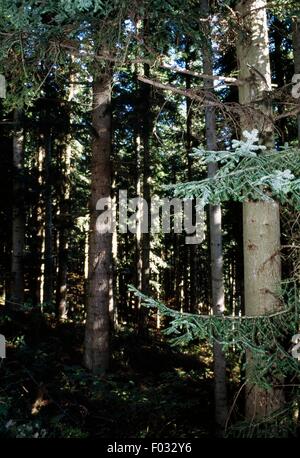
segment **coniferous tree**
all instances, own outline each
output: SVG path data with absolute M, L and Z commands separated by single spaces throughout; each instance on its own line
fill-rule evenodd
M 14 123 L 15 131 L 13 139 L 13 171 L 14 175 L 13 182 L 13 196 L 12 221 L 12 245 L 11 276 L 10 299 L 11 303 L 17 307 L 23 304 L 24 298 L 24 248 L 25 236 L 24 199 L 24 192 L 22 183 L 23 177 L 22 177 L 24 161 L 24 133 L 22 125 L 22 111 L 16 109 L 14 113 Z
M 86 367 L 95 372 L 105 372 L 108 368 L 110 351 L 109 344 L 109 303 L 112 292 L 111 276 L 112 272 L 112 236 L 111 232 L 101 233 L 96 225 L 98 213 L 97 208 L 97 202 L 101 199 L 111 200 L 111 77 L 111 72 L 108 67 L 103 74 L 95 76 L 93 87 L 93 112 L 92 116 L 94 133 L 92 148 L 91 171 L 91 193 L 90 210 L 91 214 L 90 221 L 88 290 L 84 359 Z
M 279 205 L 276 201 L 266 202 L 257 202 L 249 201 L 244 203 L 243 212 L 244 271 L 245 305 L 245 313 L 250 316 L 261 315 L 274 312 L 280 308 L 280 302 L 276 293 L 280 287 L 281 279 L 280 238 L 280 226 Z M 269 120 L 271 109 L 269 95 L 271 88 L 271 78 L 269 54 L 267 21 L 265 0 L 246 0 L 238 4 L 237 13 L 242 21 L 243 27 L 240 31 L 237 46 L 237 51 L 239 67 L 239 76 L 245 83 L 239 87 L 239 98 L 244 110 L 241 116 L 241 130 L 249 130 L 250 126 L 257 128 L 260 133 L 263 144 L 267 147 L 272 147 L 273 141 L 273 130 Z M 248 419 L 266 415 L 280 407 L 282 403 L 282 389 L 264 390 L 251 384 L 251 365 L 250 363 L 246 377 L 250 379 L 247 386 L 246 413 Z M 248 351 L 247 359 L 251 362 L 251 355 Z

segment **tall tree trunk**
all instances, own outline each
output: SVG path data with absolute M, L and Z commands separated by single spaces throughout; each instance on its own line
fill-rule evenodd
M 141 215 L 142 213 L 140 208 L 139 211 L 139 216 L 137 219 L 136 235 L 135 252 L 135 281 L 137 290 L 142 290 L 142 262 L 143 264 L 142 255 L 141 243 L 142 235 L 141 230 L 142 226 Z M 136 194 L 138 197 L 141 196 L 141 138 L 138 129 L 136 129 L 135 138 L 136 167 Z M 141 301 L 139 297 L 135 297 L 135 303 L 137 323 L 139 322 L 139 318 L 141 306 Z M 139 111 L 137 109 L 137 114 Z
M 141 129 L 140 120 L 143 112 L 141 90 L 140 82 L 138 81 L 137 76 L 141 73 L 143 74 L 143 68 L 142 64 L 136 64 L 135 71 L 136 82 L 135 89 L 136 93 L 135 110 L 137 116 L 134 129 L 135 153 L 135 178 L 136 196 L 141 198 L 142 194 L 142 150 Z M 141 218 L 142 214 L 142 210 L 139 206 L 136 229 L 135 246 L 135 285 L 138 290 L 142 290 L 142 265 L 143 261 L 142 256 L 142 222 Z M 135 316 L 137 328 L 140 326 L 141 300 L 139 297 L 135 297 Z M 142 31 L 142 21 L 139 19 L 137 26 L 139 33 Z
M 142 154 L 142 171 L 143 175 L 142 184 L 142 188 L 143 198 L 148 205 L 148 223 L 150 220 L 150 201 L 151 189 L 150 185 L 151 169 L 150 139 L 151 129 L 151 89 L 149 85 L 141 83 L 140 94 L 140 111 L 142 122 L 141 136 Z M 150 231 L 148 227 L 148 231 L 141 234 L 141 256 L 142 260 L 141 271 L 141 287 L 144 294 L 148 295 L 150 291 Z M 139 327 L 139 332 L 146 332 L 147 324 L 147 310 L 144 306 L 140 308 Z M 143 73 L 147 78 L 150 75 L 148 63 L 143 65 Z M 143 208 L 143 215 L 145 212 Z
M 96 373 L 105 373 L 109 364 L 109 305 L 112 292 L 111 284 L 112 266 L 112 236 L 111 232 L 99 233 L 96 228 L 96 221 L 98 214 L 96 207 L 97 201 L 101 198 L 111 198 L 111 165 L 110 161 L 111 149 L 111 75 L 109 71 L 95 78 L 93 86 L 93 126 L 95 133 L 92 146 L 91 208 L 89 251 L 89 267 L 87 313 L 85 335 L 84 362 L 87 368 Z
M 141 92 L 141 101 L 143 104 L 143 115 L 142 140 L 143 156 L 142 160 L 143 166 L 143 181 L 142 185 L 143 189 L 143 197 L 150 207 L 150 182 L 151 172 L 150 163 L 151 159 L 150 154 L 151 115 L 150 111 L 151 103 L 151 86 L 142 83 Z M 149 294 L 150 268 L 150 230 L 142 235 L 142 290 L 145 294 Z M 144 75 L 149 78 L 149 67 L 146 63 L 144 66 Z
M 22 177 L 24 154 L 24 134 L 21 126 L 22 118 L 22 114 L 20 110 L 15 110 L 14 117 L 15 131 L 13 139 L 13 171 L 14 175 L 13 182 L 13 197 L 12 220 L 12 250 L 11 273 L 10 301 L 18 304 L 22 304 L 24 300 L 24 283 L 23 260 L 24 248 L 25 226 Z
M 70 198 L 70 185 L 69 183 L 70 167 L 72 148 L 70 144 L 64 146 L 63 151 L 62 165 L 63 169 L 62 173 L 64 174 L 63 178 L 63 189 L 61 190 L 59 206 L 59 220 L 58 243 L 58 267 L 56 287 L 56 315 L 59 320 L 63 320 L 67 318 L 67 284 L 68 262 L 68 248 L 69 226 Z
M 44 271 L 43 294 L 43 302 L 51 305 L 53 297 L 53 290 L 54 286 L 53 281 L 53 232 L 52 197 L 51 172 L 52 144 L 52 137 L 51 130 L 45 126 L 44 135 L 45 161 L 44 169 L 45 173 L 45 190 L 44 194 L 45 198 L 45 228 L 44 251 Z
M 209 212 L 210 244 L 211 270 L 212 306 L 214 315 L 222 315 L 225 309 L 223 267 L 222 240 L 222 214 L 220 205 L 209 205 Z M 216 432 L 218 436 L 223 436 L 228 411 L 227 406 L 226 371 L 226 360 L 220 343 L 215 341 L 213 346 L 214 360 L 214 386 L 215 410 Z M 205 110 L 205 125 L 206 141 L 208 150 L 217 150 L 216 119 L 215 109 L 208 106 Z M 203 70 L 205 74 L 213 74 L 213 66 L 211 46 L 211 41 L 209 38 L 207 44 L 203 50 Z M 208 168 L 208 176 L 213 177 L 217 170 L 217 163 L 209 163 Z M 204 86 L 206 91 L 211 92 L 213 89 L 211 80 L 204 80 Z M 209 5 L 208 0 L 203 0 L 203 9 L 209 17 Z M 209 22 L 207 22 L 207 38 L 211 35 Z
M 37 304 L 43 304 L 44 278 L 44 253 L 45 249 L 44 238 L 44 219 L 45 214 L 44 209 L 44 194 L 43 190 L 45 181 L 44 176 L 45 148 L 44 150 L 43 144 L 39 144 L 37 155 L 38 181 L 38 188 L 39 190 L 37 198 L 36 215 L 36 245 L 37 253 L 39 253 L 39 256 L 37 260 L 36 273 L 36 298 Z M 42 135 L 40 135 L 40 141 L 44 142 L 43 141 Z
M 294 59 L 294 64 L 295 74 L 300 74 L 300 20 L 299 16 L 294 18 L 293 27 L 293 37 Z M 299 112 L 297 116 L 298 138 L 298 143 L 300 147 L 300 114 Z
M 58 267 L 56 287 L 56 315 L 59 321 L 67 318 L 67 285 L 68 263 L 68 245 L 69 231 L 70 209 L 70 196 L 71 192 L 70 185 L 70 170 L 72 153 L 71 136 L 69 133 L 66 138 L 67 144 L 63 144 L 61 159 L 60 157 L 62 178 L 62 188 L 60 193 L 59 206 L 59 217 L 60 225 L 58 233 Z M 68 103 L 72 102 L 75 90 L 75 87 L 73 83 L 73 76 L 71 73 L 70 78 L 71 83 L 68 98 Z M 68 126 L 70 123 L 70 113 L 68 113 Z
M 192 313 L 196 313 L 196 301 L 197 295 L 196 286 L 197 264 L 196 266 L 197 245 L 188 245 L 184 248 L 187 252 L 188 268 L 185 272 L 185 284 L 186 282 L 185 290 L 189 291 L 189 295 L 184 299 L 190 304 L 187 310 Z M 187 165 L 187 179 L 189 182 L 193 179 L 191 154 L 192 152 L 192 119 L 193 115 L 192 110 L 192 104 L 191 99 L 187 97 L 186 100 L 186 143 Z M 191 58 L 190 43 L 187 38 L 186 49 L 186 69 L 189 70 L 189 65 Z M 189 90 L 191 86 L 191 79 L 189 75 L 186 75 L 186 89 Z
M 244 276 L 245 302 L 245 315 L 261 315 L 277 310 L 280 305 L 275 293 L 281 282 L 280 247 L 280 229 L 279 206 L 274 202 L 255 202 L 247 201 L 243 207 Z M 272 146 L 272 128 L 268 119 L 271 109 L 269 102 L 270 98 L 266 95 L 271 89 L 271 78 L 266 8 L 266 0 L 245 0 L 237 6 L 237 11 L 244 23 L 245 27 L 240 33 L 238 41 L 237 52 L 241 79 L 248 81 L 239 87 L 239 97 L 241 105 L 249 105 L 241 117 L 242 130 L 257 128 L 261 135 L 263 143 L 267 146 Z M 271 389 L 267 391 L 249 383 L 246 387 L 246 417 L 251 420 L 266 415 L 280 407 L 282 400 L 282 390 Z M 251 365 L 252 355 L 247 353 L 248 367 L 246 375 L 248 380 L 251 375 L 252 369 Z
M 113 330 L 118 324 L 118 289 L 117 265 L 118 255 L 118 240 L 117 225 L 115 225 L 113 230 L 112 239 L 112 274 L 110 278 L 111 285 L 110 292 L 109 311 L 110 323 Z M 112 208 L 116 215 L 117 205 L 117 193 L 115 181 L 115 176 L 112 185 Z

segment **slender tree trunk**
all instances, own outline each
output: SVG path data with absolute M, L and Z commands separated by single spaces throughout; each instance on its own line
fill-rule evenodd
M 220 205 L 209 205 L 210 248 L 211 268 L 211 278 L 212 298 L 213 314 L 218 315 L 223 314 L 225 309 L 224 290 L 223 267 L 222 238 L 222 214 Z M 226 377 L 226 361 L 221 344 L 215 341 L 213 346 L 214 360 L 214 380 L 215 384 L 214 388 L 215 398 L 215 415 L 217 431 L 217 436 L 223 436 L 227 416 L 227 400 Z M 217 150 L 216 137 L 215 114 L 211 108 L 206 108 L 206 137 L 208 150 Z M 210 163 L 208 167 L 208 176 L 213 177 L 218 169 L 216 163 Z M 203 72 L 208 73 L 208 67 Z
M 58 270 L 57 274 L 56 297 L 56 316 L 58 320 L 65 320 L 67 317 L 67 276 L 68 268 L 67 270 L 68 252 L 68 241 L 67 234 L 65 228 L 61 228 L 58 235 Z
M 142 290 L 142 262 L 143 264 L 142 256 L 141 241 L 142 237 L 141 228 L 141 216 L 142 212 L 139 209 L 139 216 L 137 219 L 136 237 L 135 252 L 135 278 L 136 286 L 138 290 Z M 141 140 L 140 135 L 137 128 L 135 141 L 136 157 L 136 194 L 138 197 L 141 196 Z M 140 298 L 136 297 L 135 302 L 137 322 L 139 321 L 140 310 L 141 306 L 141 302 Z
M 69 227 L 70 197 L 70 186 L 69 182 L 70 164 L 72 148 L 70 144 L 69 144 L 64 147 L 62 163 L 63 165 L 63 175 L 64 173 L 63 182 L 64 182 L 62 191 L 60 196 L 59 215 L 60 226 L 58 233 L 58 267 L 56 287 L 56 315 L 59 320 L 63 320 L 67 318 L 67 284 L 68 262 L 68 249 Z
M 110 292 L 109 311 L 110 323 L 113 330 L 118 324 L 118 287 L 117 274 L 116 270 L 118 257 L 118 241 L 117 226 L 115 225 L 113 230 L 112 237 L 112 274 L 110 278 L 111 285 Z M 114 177 L 112 187 L 112 207 L 116 215 L 117 203 L 117 194 L 115 182 L 115 178 Z
M 136 196 L 141 198 L 142 194 L 142 166 L 141 168 L 142 154 L 141 127 L 139 121 L 142 116 L 142 104 L 141 89 L 139 81 L 136 79 L 136 84 L 135 88 L 136 94 L 136 104 L 135 109 L 137 118 L 136 120 L 134 132 L 135 138 L 135 176 Z M 142 223 L 141 218 L 142 214 L 142 210 L 139 206 L 137 221 L 135 244 L 135 282 L 137 290 L 142 290 L 142 266 L 143 262 L 142 255 Z M 141 301 L 140 297 L 135 297 L 135 316 L 137 327 L 140 327 Z M 135 66 L 136 76 L 137 77 L 139 73 L 143 73 L 143 67 L 140 63 Z M 137 25 L 137 29 L 140 33 L 142 29 L 142 23 L 140 19 Z
M 273 18 L 273 23 L 274 33 L 273 31 L 274 41 L 273 60 L 275 79 L 276 84 L 280 88 L 285 85 L 285 63 L 281 48 L 283 39 L 283 34 L 285 27 L 283 22 L 277 18 Z M 287 140 L 287 118 L 282 118 L 277 121 L 277 127 L 281 134 L 278 140 L 283 146 Z M 283 104 L 279 103 L 277 106 L 277 110 L 279 115 L 283 113 L 284 109 Z
M 181 295 L 182 273 L 182 264 L 181 253 L 180 238 L 180 234 L 175 233 L 173 234 L 174 238 L 174 278 L 175 300 L 175 306 L 177 310 L 181 310 Z
M 44 273 L 43 296 L 43 302 L 48 304 L 52 303 L 54 286 L 53 277 L 54 273 L 53 268 L 53 228 L 52 205 L 52 196 L 51 173 L 52 144 L 52 137 L 51 130 L 46 127 L 44 131 L 45 163 L 44 167 L 45 173 L 45 229 L 44 252 Z
M 280 247 L 280 229 L 279 206 L 274 202 L 248 202 L 244 203 L 243 210 L 244 275 L 245 303 L 245 315 L 261 315 L 278 310 L 280 305 L 275 293 L 281 282 Z M 248 106 L 241 117 L 242 129 L 250 130 L 254 128 L 258 129 L 261 135 L 263 143 L 267 146 L 272 146 L 272 127 L 268 119 L 271 109 L 268 96 L 264 97 L 271 89 L 271 76 L 269 54 L 269 47 L 266 10 L 266 0 L 246 0 L 238 4 L 237 11 L 246 26 L 247 36 L 241 32 L 238 41 L 237 52 L 241 79 L 248 79 L 247 83 L 239 87 L 240 104 Z M 252 385 L 248 383 L 246 389 L 246 417 L 250 420 L 266 415 L 280 407 L 282 400 L 282 391 L 273 389 L 267 391 Z M 249 352 L 247 356 L 248 367 L 246 375 L 248 380 L 251 375 L 252 369 L 251 364 L 252 356 Z
M 70 196 L 71 192 L 70 185 L 70 172 L 72 152 L 71 136 L 67 134 L 67 144 L 63 145 L 61 161 L 62 179 L 62 187 L 60 195 L 59 210 L 59 215 L 60 225 L 58 233 L 58 267 L 56 287 L 56 313 L 58 320 L 63 320 L 67 318 L 67 285 L 68 263 L 68 248 L 70 209 Z M 67 102 L 71 102 L 74 96 L 75 91 L 73 82 L 73 74 L 70 75 L 71 84 Z M 70 124 L 70 114 L 68 114 L 68 124 Z
M 112 289 L 111 277 L 112 273 L 112 233 L 99 233 L 96 228 L 96 221 L 98 214 L 96 207 L 97 201 L 101 198 L 111 198 L 111 166 L 110 162 L 111 148 L 111 76 L 110 71 L 96 78 L 93 85 L 93 126 L 95 133 L 92 147 L 91 208 L 89 251 L 89 267 L 87 313 L 85 335 L 84 362 L 87 368 L 96 373 L 105 373 L 108 368 L 110 351 L 109 346 L 109 306 Z
M 148 203 L 148 223 L 150 220 L 150 199 L 151 189 L 150 185 L 151 167 L 150 143 L 151 125 L 151 89 L 149 85 L 139 82 L 137 87 L 138 99 L 136 109 L 138 117 L 137 123 L 136 136 L 137 181 L 137 194 L 142 197 Z M 141 234 L 141 217 L 146 213 L 144 208 L 139 210 L 139 220 L 137 225 L 136 244 L 136 282 L 140 287 L 144 294 L 148 295 L 150 291 L 150 243 L 151 239 L 149 230 Z M 136 303 L 138 310 L 138 332 L 142 333 L 146 332 L 147 324 L 147 310 L 142 306 L 139 298 Z M 146 33 L 149 27 L 148 22 L 146 18 L 138 20 L 137 27 L 138 32 L 142 35 Z M 138 64 L 136 67 L 137 73 L 149 77 L 150 75 L 150 69 L 148 64 Z M 142 180 L 140 177 L 142 171 Z
M 196 286 L 197 265 L 195 261 L 197 250 L 197 245 L 189 245 L 185 247 L 187 251 L 188 269 L 186 269 L 185 278 L 185 290 L 190 293 L 185 298 L 189 305 L 190 306 L 186 309 L 192 313 L 196 313 L 196 299 L 197 295 Z M 187 179 L 189 182 L 193 180 L 192 165 L 192 160 L 191 156 L 192 150 L 192 120 L 193 116 L 191 99 L 187 97 L 186 100 L 186 143 L 187 165 Z M 190 43 L 187 39 L 186 48 L 186 69 L 189 70 L 189 62 L 192 57 L 190 54 Z M 191 86 L 191 80 L 189 75 L 186 75 L 186 89 L 189 90 Z
M 220 205 L 209 205 L 209 212 L 210 244 L 212 301 L 213 311 L 214 315 L 222 315 L 225 309 L 223 267 L 222 240 L 222 214 Z M 214 360 L 214 384 L 215 410 L 216 432 L 218 436 L 223 436 L 227 415 L 226 361 L 221 344 L 215 341 L 213 346 Z M 216 119 L 215 109 L 208 107 L 205 110 L 205 125 L 206 141 L 208 150 L 217 150 Z M 211 45 L 210 38 L 203 50 L 203 70 L 205 74 L 213 74 L 213 67 Z M 208 168 L 208 176 L 213 177 L 217 170 L 217 163 L 209 163 Z M 204 80 L 204 87 L 209 93 L 213 90 L 211 80 Z M 209 4 L 208 0 L 203 0 L 203 9 L 209 17 Z M 207 22 L 207 37 L 210 37 L 210 26 Z
M 36 188 L 35 198 L 32 205 L 31 218 L 29 221 L 29 224 L 31 228 L 32 236 L 30 240 L 28 241 L 29 245 L 30 258 L 31 270 L 31 274 L 29 280 L 29 292 L 31 301 L 34 306 L 40 305 L 40 282 L 41 260 L 41 249 L 39 235 L 40 223 L 39 216 L 39 212 L 41 207 L 39 187 L 39 168 L 38 164 L 39 156 L 39 148 L 35 158 L 34 170 L 35 182 L 35 190 Z
M 148 215 L 148 223 L 150 220 L 150 203 L 151 187 L 150 185 L 151 169 L 150 138 L 151 130 L 151 89 L 149 85 L 141 83 L 140 88 L 140 95 L 139 110 L 142 121 L 141 135 L 142 167 L 143 178 L 142 179 L 142 192 L 144 201 L 149 205 L 147 211 Z M 150 232 L 149 227 L 147 231 L 141 234 L 141 256 L 142 260 L 141 267 L 141 288 L 143 293 L 147 295 L 150 293 Z M 139 332 L 144 333 L 147 331 L 147 309 L 144 307 L 140 307 L 139 320 Z M 149 77 L 149 65 L 144 63 L 143 70 L 143 74 L 147 77 Z M 146 214 L 145 210 L 143 208 L 143 214 Z
M 183 248 L 181 260 L 183 267 L 183 275 L 182 284 L 183 282 L 182 291 L 182 306 L 181 306 L 184 312 L 189 312 L 190 310 L 190 293 L 191 289 L 190 278 L 190 253 L 189 246 L 184 244 Z
M 45 220 L 43 188 L 45 184 L 44 175 L 45 150 L 42 144 L 40 144 L 38 150 L 37 158 L 38 174 L 38 179 L 39 189 L 36 213 L 37 219 L 37 241 L 36 239 L 37 252 L 39 253 L 39 257 L 37 261 L 37 283 L 36 296 L 38 304 L 43 304 L 44 300 L 43 296 L 44 286 L 44 253 L 45 249 L 44 236 L 44 218 Z M 43 141 L 43 137 L 44 136 L 40 135 L 40 141 Z
M 14 170 L 13 187 L 12 229 L 12 252 L 10 301 L 18 304 L 22 304 L 24 300 L 24 283 L 23 260 L 24 248 L 25 226 L 22 177 L 24 154 L 24 134 L 21 126 L 22 114 L 19 110 L 15 110 L 14 117 L 14 121 L 16 125 L 13 140 L 13 166 Z
M 151 104 L 151 86 L 142 83 L 141 92 L 141 98 L 143 114 L 142 141 L 143 153 L 143 157 L 142 161 L 143 165 L 143 197 L 150 207 L 150 184 L 151 170 L 150 163 L 151 159 L 150 152 L 151 116 L 150 110 Z M 145 294 L 149 294 L 150 268 L 150 231 L 148 231 L 142 235 L 142 290 Z M 146 63 L 144 66 L 144 75 L 149 78 L 149 67 Z

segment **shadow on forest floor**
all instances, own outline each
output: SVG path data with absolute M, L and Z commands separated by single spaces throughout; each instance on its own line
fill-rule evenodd
M 116 438 L 178 438 L 213 437 L 213 387 L 209 349 L 203 347 L 199 355 L 183 353 L 171 347 L 160 334 L 155 332 L 147 338 L 137 337 L 133 331 L 124 329 L 117 332 L 112 342 L 113 354 L 110 374 L 101 378 L 92 375 L 82 367 L 83 325 L 68 322 L 57 326 L 51 317 L 34 312 L 18 312 L 13 315 L 1 316 L 1 332 L 6 336 L 8 343 L 7 356 L 0 369 L 0 436 L 5 437 L 93 437 Z

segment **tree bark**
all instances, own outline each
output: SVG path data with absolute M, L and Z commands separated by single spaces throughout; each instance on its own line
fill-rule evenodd
M 192 313 L 196 313 L 197 291 L 196 285 L 197 269 L 196 259 L 197 251 L 197 245 L 187 245 L 185 247 L 187 259 L 187 269 L 185 269 L 185 292 L 186 310 Z M 190 182 L 193 178 L 191 152 L 192 154 L 192 121 L 193 117 L 192 106 L 192 102 L 187 96 L 186 101 L 186 143 L 187 165 L 187 180 Z M 186 70 L 190 70 L 190 61 L 193 56 L 191 56 L 190 44 L 190 40 L 187 38 L 186 47 Z M 190 91 L 191 85 L 191 75 L 185 75 L 186 85 L 186 89 Z
M 245 307 L 246 315 L 254 316 L 272 312 L 280 307 L 280 303 L 275 293 L 280 283 L 281 270 L 280 255 L 280 240 L 279 207 L 278 203 L 260 202 L 248 202 L 244 207 L 243 218 L 244 234 L 244 251 L 245 263 L 244 267 Z M 259 418 L 267 415 L 281 406 L 282 400 L 282 391 L 273 389 L 268 391 L 259 388 L 248 384 L 247 388 L 246 411 L 246 415 L 248 419 Z M 246 372 L 247 377 L 251 376 L 252 369 L 251 364 L 252 355 L 248 352 L 248 368 Z M 280 385 L 280 379 L 276 381 Z
M 210 246 L 211 268 L 212 307 L 214 315 L 222 315 L 225 309 L 223 267 L 222 240 L 222 214 L 220 205 L 209 205 L 209 212 Z M 214 386 L 215 408 L 216 433 L 218 437 L 223 436 L 228 412 L 227 407 L 226 366 L 226 360 L 220 343 L 215 341 L 213 346 L 214 360 Z M 216 119 L 215 109 L 212 107 L 205 107 L 205 124 L 206 142 L 208 150 L 217 150 Z M 211 48 L 211 41 L 209 37 L 207 45 L 203 47 L 203 70 L 205 74 L 213 75 L 213 65 Z M 213 177 L 217 170 L 217 163 L 209 163 L 208 168 L 208 177 Z M 211 81 L 204 78 L 204 89 L 209 92 L 213 90 Z M 203 0 L 203 9 L 208 17 L 209 13 L 209 5 L 208 0 Z M 207 22 L 207 38 L 211 35 L 210 25 Z
M 16 124 L 16 128 L 13 139 L 13 169 L 14 173 L 13 184 L 13 197 L 12 220 L 12 250 L 11 273 L 10 302 L 18 304 L 23 304 L 24 300 L 24 283 L 23 260 L 24 249 L 25 227 L 23 192 L 22 178 L 24 155 L 24 133 L 21 126 L 22 118 L 22 114 L 20 110 L 15 110 L 14 117 L 14 121 Z
M 88 293 L 87 308 L 87 314 L 85 332 L 84 362 L 86 367 L 95 373 L 104 373 L 108 370 L 110 352 L 109 345 L 109 305 L 112 293 L 112 284 L 111 280 L 112 270 L 112 236 L 111 232 L 99 233 L 96 228 L 96 221 L 98 214 L 96 207 L 97 201 L 101 198 L 111 198 L 111 165 L 110 161 L 111 149 L 111 75 L 109 70 L 106 74 L 96 77 L 93 86 L 93 113 L 92 120 L 95 133 L 92 146 L 91 207 L 89 253 Z
M 142 290 L 142 262 L 143 264 L 142 256 L 141 241 L 142 237 L 141 228 L 142 227 L 141 220 L 141 215 L 142 213 L 140 209 L 139 213 L 139 217 L 137 221 L 136 235 L 135 254 L 135 281 L 137 290 Z M 135 142 L 136 164 L 136 194 L 138 197 L 141 196 L 141 140 L 138 128 L 135 133 Z M 135 299 L 136 317 L 137 323 L 138 325 L 141 306 L 141 300 L 138 296 Z
M 300 74 L 300 17 L 295 17 L 293 23 L 293 37 L 294 59 L 294 64 L 295 74 Z M 300 113 L 298 113 L 297 117 L 298 139 L 298 143 L 300 147 Z
M 60 160 L 61 164 L 62 184 L 62 188 L 60 193 L 59 206 L 59 219 L 60 225 L 58 233 L 58 267 L 56 287 L 56 315 L 58 320 L 63 320 L 67 318 L 67 287 L 68 265 L 68 252 L 69 248 L 68 244 L 70 217 L 70 197 L 71 193 L 70 184 L 70 172 L 72 152 L 71 135 L 68 134 L 65 140 L 67 144 L 64 144 L 62 148 L 62 152 Z M 70 75 L 71 84 L 68 97 L 68 101 L 71 102 L 75 91 L 73 81 L 73 74 Z M 68 112 L 68 125 L 70 125 L 70 115 Z
M 261 315 L 278 310 L 279 303 L 275 293 L 281 281 L 280 244 L 280 229 L 279 206 L 274 202 L 248 202 L 243 204 L 244 279 L 245 315 Z M 268 147 L 273 145 L 273 129 L 268 117 L 271 113 L 270 98 L 267 93 L 271 90 L 271 76 L 269 54 L 269 47 L 266 8 L 266 0 L 245 0 L 237 6 L 237 11 L 245 25 L 244 31 L 240 33 L 237 48 L 237 54 L 241 78 L 248 81 L 243 86 L 239 87 L 239 97 L 241 105 L 246 105 L 253 111 L 245 111 L 241 117 L 241 124 L 242 130 L 258 129 L 263 143 Z M 246 417 L 250 420 L 261 417 L 271 412 L 280 406 L 282 402 L 282 391 L 274 389 L 267 391 L 247 382 L 246 391 Z M 251 365 L 252 356 L 248 352 L 246 377 L 248 380 L 253 369 Z M 245 29 L 247 34 L 245 38 Z
M 148 222 L 150 222 L 150 205 L 151 187 L 150 185 L 151 169 L 150 138 L 151 130 L 151 90 L 150 86 L 140 82 L 140 90 L 139 113 L 141 117 L 142 123 L 140 135 L 141 137 L 141 148 L 142 156 L 141 160 L 142 164 L 142 172 L 143 176 L 142 181 L 142 192 L 144 201 L 148 204 L 147 212 L 148 214 Z M 150 293 L 150 239 L 151 241 L 149 226 L 148 227 L 148 231 L 140 234 L 141 238 L 140 246 L 141 248 L 141 257 L 142 261 L 141 266 L 141 288 L 143 293 L 147 295 Z M 139 312 L 139 332 L 144 334 L 147 330 L 147 309 L 144 307 L 140 307 Z M 143 74 L 148 77 L 149 75 L 149 65 L 144 64 L 143 69 Z M 146 214 L 144 208 L 142 211 L 143 215 Z M 144 24 L 144 31 L 146 26 Z
M 36 271 L 36 298 L 37 304 L 43 304 L 44 277 L 44 253 L 45 249 L 44 240 L 44 218 L 45 214 L 44 209 L 44 198 L 43 193 L 44 181 L 44 170 L 45 154 L 45 150 L 42 143 L 38 147 L 37 157 L 38 179 L 38 193 L 36 207 L 36 248 L 39 255 L 37 260 Z M 40 142 L 44 142 L 41 134 L 40 136 Z
M 53 274 L 54 274 L 53 267 L 53 227 L 52 196 L 51 173 L 52 145 L 52 139 L 51 130 L 45 127 L 44 134 L 45 162 L 44 168 L 45 174 L 45 228 L 44 251 L 44 271 L 43 294 L 43 303 L 48 304 L 52 304 L 54 283 Z
M 56 288 L 56 316 L 58 320 L 63 320 L 67 318 L 67 285 L 68 263 L 68 242 L 69 234 L 70 190 L 69 179 L 71 154 L 72 150 L 70 144 L 64 146 L 61 160 L 63 169 L 62 171 L 63 175 L 62 179 L 63 181 L 63 185 L 60 196 L 59 207 L 58 254 L 58 266 Z
M 143 105 L 142 109 L 143 111 L 143 123 L 141 136 L 142 140 L 142 145 L 143 157 L 142 161 L 143 167 L 143 181 L 142 185 L 143 191 L 143 198 L 148 204 L 148 221 L 149 219 L 150 197 L 150 186 L 151 168 L 150 163 L 151 159 L 150 152 L 151 114 L 150 111 L 151 103 L 150 99 L 151 95 L 151 87 L 142 83 L 141 90 L 141 101 Z M 150 268 L 150 231 L 142 234 L 142 290 L 144 294 L 149 294 Z M 145 64 L 144 69 L 144 75 L 148 77 L 149 75 L 149 66 Z

